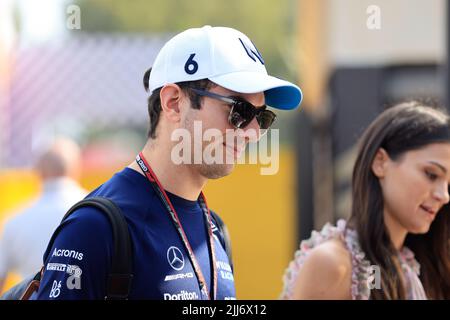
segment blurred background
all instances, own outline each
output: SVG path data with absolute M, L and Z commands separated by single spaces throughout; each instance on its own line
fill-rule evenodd
M 279 172 L 274 175 L 260 175 L 260 165 L 239 165 L 231 176 L 208 183 L 206 190 L 209 205 L 222 216 L 230 230 L 233 249 L 237 295 L 238 299 L 276 299 L 282 290 L 282 276 L 301 239 L 309 237 L 311 231 L 350 213 L 350 178 L 354 157 L 354 145 L 362 131 L 373 118 L 386 107 L 398 101 L 416 98 L 429 98 L 446 105 L 448 100 L 448 6 L 445 0 L 263 0 L 192 1 L 182 0 L 39 0 L 0 0 L 0 226 L 36 200 L 42 192 L 42 181 L 32 167 L 40 150 L 59 136 L 69 137 L 81 145 L 81 185 L 89 192 L 131 162 L 145 143 L 148 118 L 142 78 L 165 41 L 182 30 L 207 24 L 229 26 L 240 30 L 249 36 L 263 55 L 269 73 L 297 83 L 305 93 L 302 108 L 293 112 L 280 112 L 275 128 L 280 128 Z M 19 280 L 20 275 L 12 271 L 8 274 L 5 290 Z

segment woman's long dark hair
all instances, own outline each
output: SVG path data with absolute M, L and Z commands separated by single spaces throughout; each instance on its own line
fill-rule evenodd
M 371 167 L 376 154 L 380 148 L 384 148 L 392 160 L 396 160 L 407 151 L 419 149 L 431 143 L 450 142 L 450 123 L 449 116 L 443 111 L 415 102 L 410 102 L 397 105 L 388 109 L 378 116 L 366 130 L 360 141 L 358 156 L 353 170 L 352 189 L 352 210 L 349 225 L 356 229 L 362 249 L 371 263 L 380 267 L 381 273 L 381 290 L 371 289 L 371 299 L 406 299 L 406 293 L 401 278 L 401 267 L 397 258 L 397 252 L 392 243 L 384 223 L 383 212 L 384 205 L 382 193 L 378 178 L 373 173 Z M 414 252 L 421 267 L 420 277 L 428 298 L 433 299 L 450 299 L 450 205 L 445 205 L 432 223 L 428 233 L 421 235 L 408 235 L 404 243 Z

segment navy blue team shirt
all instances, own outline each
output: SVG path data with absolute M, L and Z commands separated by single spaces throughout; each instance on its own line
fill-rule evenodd
M 146 177 L 133 169 L 125 168 L 86 197 L 101 196 L 109 198 L 119 206 L 127 221 L 133 249 L 133 279 L 129 299 L 188 300 L 203 299 L 195 273 L 186 250 L 165 208 Z M 38 292 L 33 295 L 32 299 L 52 300 L 57 299 L 104 299 L 106 294 L 106 282 L 111 266 L 113 247 L 112 229 L 108 218 L 96 208 L 83 207 L 77 210 L 55 230 L 53 246 L 48 247 L 44 255 L 45 272 Z M 197 259 L 209 288 L 211 288 L 211 270 L 207 236 L 203 213 L 197 201 L 190 201 L 167 192 L 174 207 Z M 235 289 L 233 275 L 227 255 L 219 239 L 219 231 L 213 226 L 218 284 L 217 299 L 235 299 Z

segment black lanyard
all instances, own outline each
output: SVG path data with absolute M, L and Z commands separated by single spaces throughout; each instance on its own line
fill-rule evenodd
M 217 293 L 217 274 L 214 244 L 211 222 L 211 215 L 202 191 L 198 200 L 201 208 L 203 212 L 206 230 L 209 237 L 208 246 L 211 262 L 211 286 L 213 289 L 212 296 L 209 295 L 209 290 L 199 264 L 192 249 L 176 212 L 167 194 L 141 152 L 136 158 L 137 163 L 147 178 L 162 202 L 165 206 L 170 217 L 181 239 L 188 254 L 196 275 L 201 292 L 207 297 L 214 301 Z

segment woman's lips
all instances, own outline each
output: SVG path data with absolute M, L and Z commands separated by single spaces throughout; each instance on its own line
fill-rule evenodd
M 429 216 L 433 218 L 433 220 L 436 215 L 437 211 L 437 210 L 434 209 L 430 207 L 424 205 L 420 205 L 420 208 L 425 211 L 425 212 L 429 214 Z

